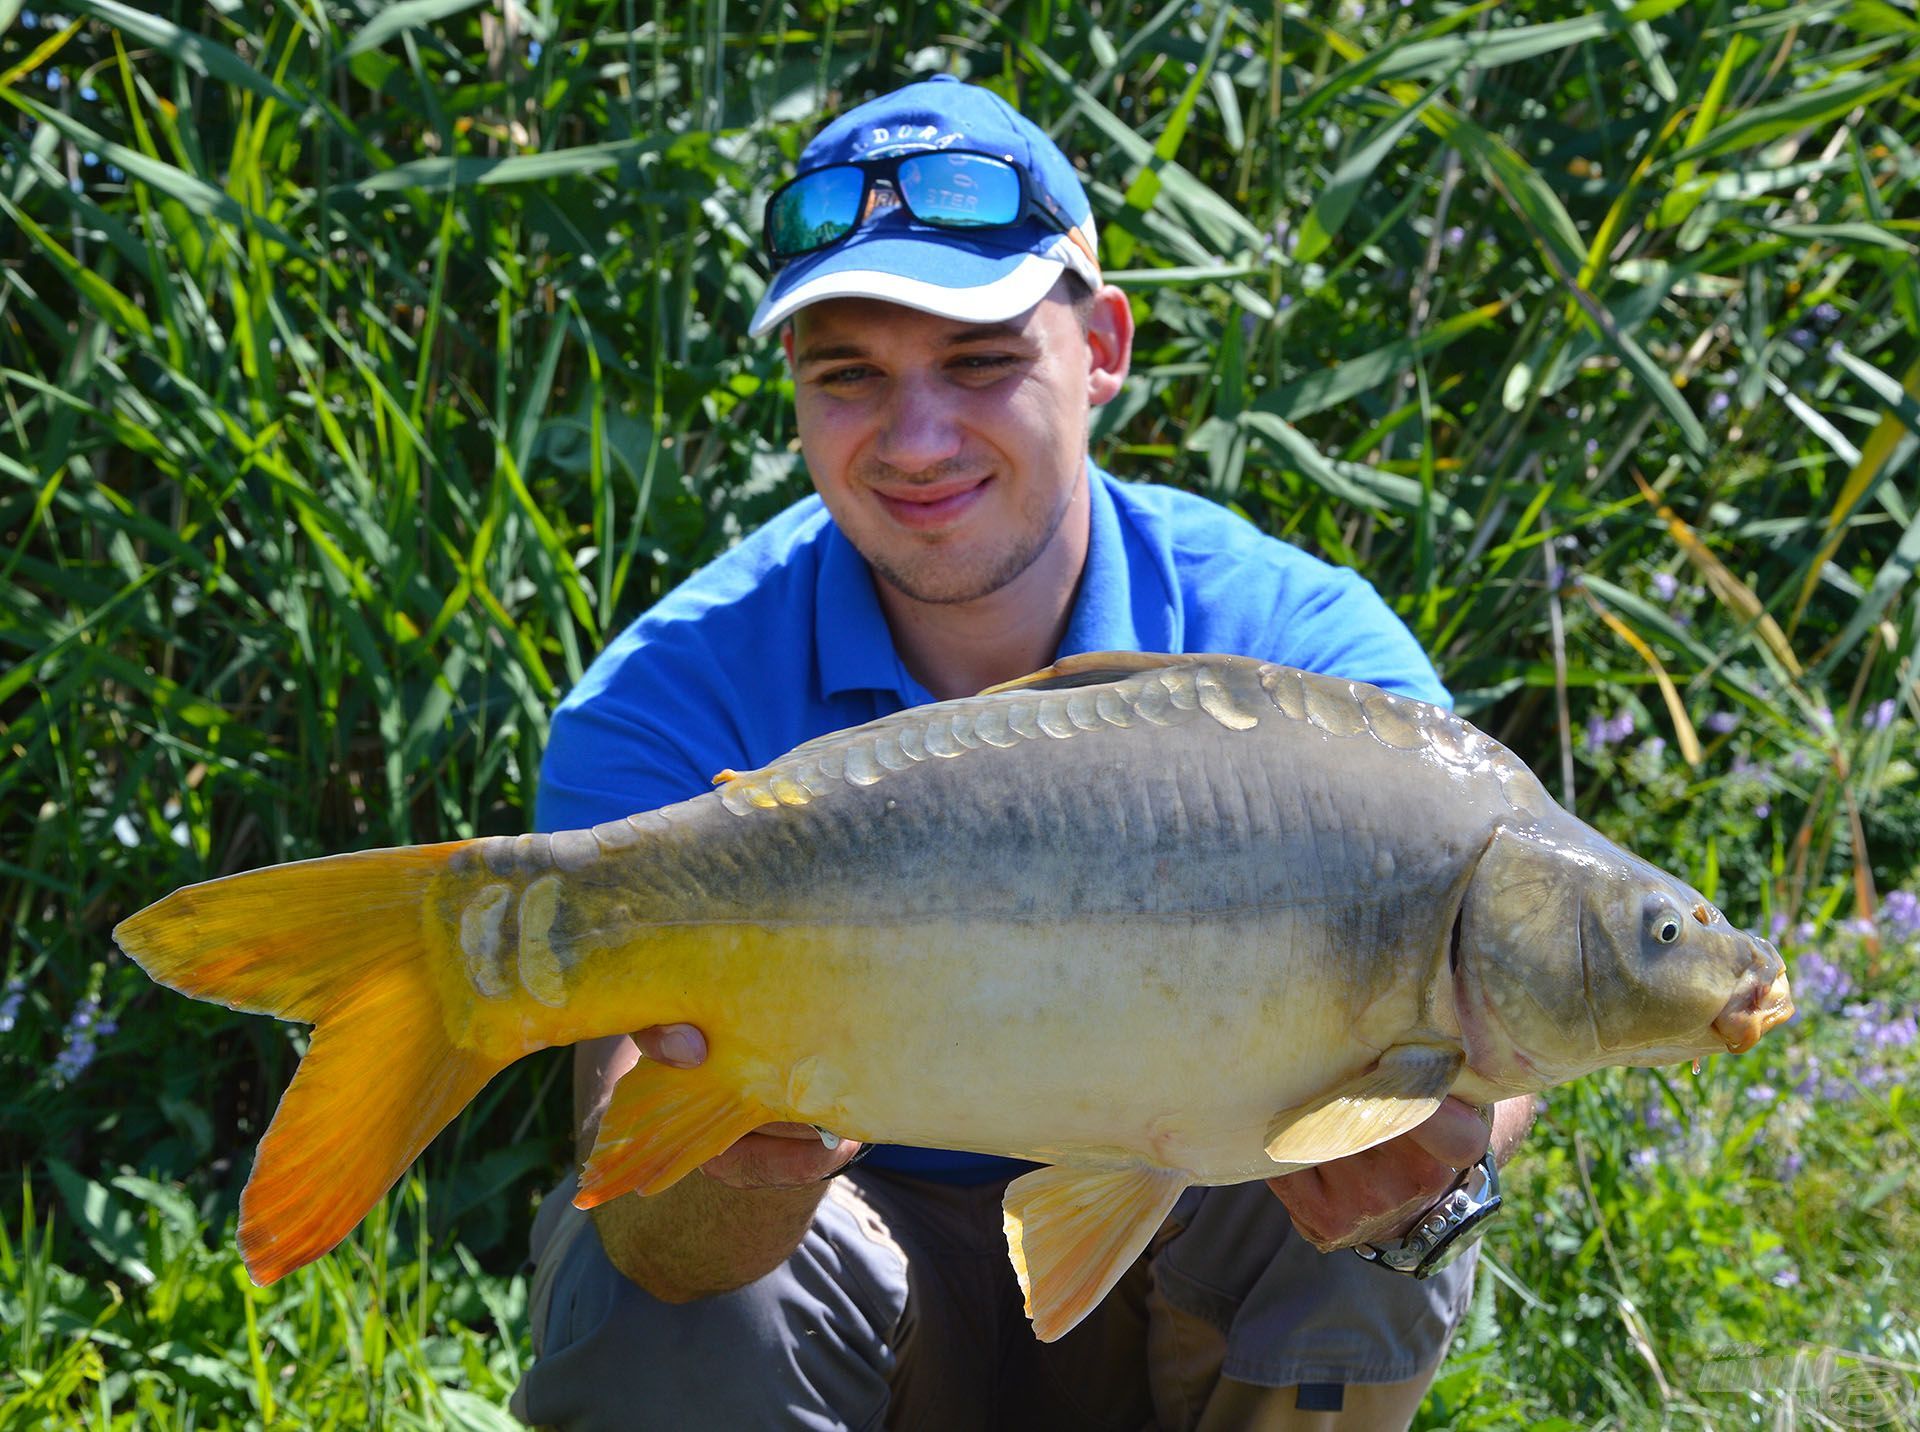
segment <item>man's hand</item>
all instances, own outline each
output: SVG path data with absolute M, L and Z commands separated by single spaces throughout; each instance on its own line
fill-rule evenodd
M 854 1159 L 861 1146 L 858 1141 L 843 1138 L 835 1149 L 827 1150 L 813 1126 L 792 1122 L 765 1123 L 701 1166 L 701 1171 L 716 1181 L 738 1189 L 794 1188 L 817 1183 Z M 708 1051 L 702 1032 L 690 1024 L 655 1025 L 634 1034 L 635 1043 L 647 1058 L 678 1068 L 694 1068 L 704 1061 Z
M 1488 1150 L 1492 1130 L 1486 1114 L 1461 1100 L 1449 1096 L 1426 1122 L 1402 1135 L 1360 1153 L 1266 1180 L 1287 1208 L 1297 1230 L 1322 1252 L 1363 1243 L 1388 1243 L 1404 1235 L 1456 1180 L 1459 1170 L 1476 1163 Z M 1503 1143 L 1506 1148 L 1520 1135 L 1521 1123 Z

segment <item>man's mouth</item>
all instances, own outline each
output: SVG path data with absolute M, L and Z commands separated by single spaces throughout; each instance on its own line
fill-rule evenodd
M 873 488 L 874 495 L 887 514 L 902 526 L 923 530 L 934 529 L 948 525 L 963 516 L 981 497 L 992 480 L 990 475 L 934 482 L 923 485 L 904 485 L 885 490 Z

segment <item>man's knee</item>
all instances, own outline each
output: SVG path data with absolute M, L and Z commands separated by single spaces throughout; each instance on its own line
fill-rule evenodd
M 534 1425 L 585 1429 L 659 1426 L 798 1427 L 876 1426 L 886 1411 L 893 1360 L 891 1341 L 905 1304 L 905 1271 L 896 1251 L 874 1242 L 851 1201 L 845 1196 L 826 1200 L 794 1257 L 764 1278 L 733 1292 L 682 1304 L 665 1304 L 626 1279 L 609 1262 L 585 1215 L 566 1207 L 535 1229 L 536 1274 L 531 1315 L 537 1355 L 513 1397 L 513 1412 Z

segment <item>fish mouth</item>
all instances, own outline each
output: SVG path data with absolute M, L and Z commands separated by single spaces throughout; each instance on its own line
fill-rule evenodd
M 1770 945 L 1758 941 L 1752 964 L 1743 976 L 1741 985 L 1711 1025 L 1712 1032 L 1723 1042 L 1730 1053 L 1739 1054 L 1751 1049 L 1768 1030 L 1791 1017 L 1794 1008 L 1784 964 Z

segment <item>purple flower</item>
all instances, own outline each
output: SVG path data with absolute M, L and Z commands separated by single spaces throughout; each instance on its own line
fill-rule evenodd
M 98 1052 L 98 1041 L 113 1034 L 118 1028 L 114 1020 L 99 1018 L 100 1003 L 97 996 L 89 995 L 75 1009 L 69 1017 L 63 1046 L 55 1058 L 52 1070 L 52 1080 L 57 1088 L 74 1082 L 94 1061 Z
M 1717 417 L 1725 413 L 1731 405 L 1731 396 L 1723 391 L 1717 391 L 1709 396 L 1707 403 L 1707 411 L 1710 416 Z
M 1769 924 L 1769 933 L 1768 938 L 1777 941 L 1784 935 L 1788 927 L 1789 919 L 1785 911 L 1776 911 L 1771 917 Z
M 1746 1097 L 1750 1102 L 1759 1103 L 1770 1103 L 1778 1099 L 1778 1090 L 1771 1084 L 1764 1082 L 1760 1082 L 1749 1087 L 1746 1091 Z
M 1651 585 L 1655 593 L 1662 602 L 1672 602 L 1679 589 L 1678 579 L 1669 572 L 1655 572 L 1651 578 Z
M 1738 728 L 1738 718 L 1734 713 L 1717 711 L 1708 715 L 1703 723 L 1710 732 L 1717 734 L 1728 734 Z
M 1641 748 L 1643 752 L 1652 757 L 1658 757 L 1663 753 L 1666 743 L 1663 737 L 1653 736 L 1644 741 Z
M 1908 1048 L 1920 1038 L 1920 1027 L 1912 1010 L 1894 1015 L 1885 1001 L 1877 1000 L 1872 1002 L 1849 1005 L 1842 1012 L 1855 1024 L 1855 1036 L 1862 1048 L 1870 1050 L 1901 1049 Z
M 1815 341 L 1815 337 L 1811 330 L 1806 328 L 1796 328 L 1790 332 L 1788 336 L 1789 342 L 1803 351 L 1811 348 Z
M 1809 950 L 1796 961 L 1791 983 L 1797 1002 L 1807 1006 L 1834 1009 L 1853 991 L 1851 977 L 1837 964 L 1828 960 L 1818 950 Z
M 1791 1182 L 1802 1169 L 1804 1162 L 1803 1156 L 1796 1152 L 1789 1152 L 1781 1161 L 1778 1170 L 1778 1176 L 1781 1182 Z
M 1635 1150 L 1630 1156 L 1629 1162 L 1635 1169 L 1646 1169 L 1659 1161 L 1659 1154 L 1656 1149 L 1649 1147 L 1644 1147 Z
M 1778 1271 L 1771 1275 L 1770 1281 L 1776 1286 L 1786 1289 L 1798 1286 L 1800 1282 L 1800 1275 L 1797 1269 L 1790 1266 Z
M 1641 1111 L 1641 1123 L 1648 1132 L 1657 1134 L 1678 1132 L 1680 1126 L 1663 1100 L 1656 1096 L 1648 1101 Z
M 1840 318 L 1840 310 L 1830 302 L 1823 301 L 1814 308 L 1811 316 L 1814 321 L 1824 326 L 1830 325 Z
M 1630 712 L 1620 712 L 1611 717 L 1602 717 L 1597 714 L 1590 717 L 1585 729 L 1589 747 L 1598 749 L 1620 743 L 1632 735 L 1635 728 L 1634 718 Z
M 1900 939 L 1909 939 L 1920 934 L 1920 896 L 1906 889 L 1897 889 L 1888 893 L 1881 905 L 1880 918 L 1890 934 Z
M 0 1034 L 8 1033 L 15 1027 L 19 1008 L 24 996 L 25 985 L 22 978 L 16 976 L 9 979 L 6 984 L 3 997 L 0 997 Z
M 1463 226 L 1455 225 L 1449 227 L 1442 236 L 1444 247 L 1449 250 L 1457 250 L 1464 242 L 1467 233 Z
M 1766 819 L 1770 814 L 1770 803 L 1764 801 L 1755 806 L 1753 814 L 1756 819 Z
M 1887 697 L 1875 705 L 1863 718 L 1863 725 L 1870 730 L 1884 730 L 1893 723 L 1898 710 L 1896 700 Z

